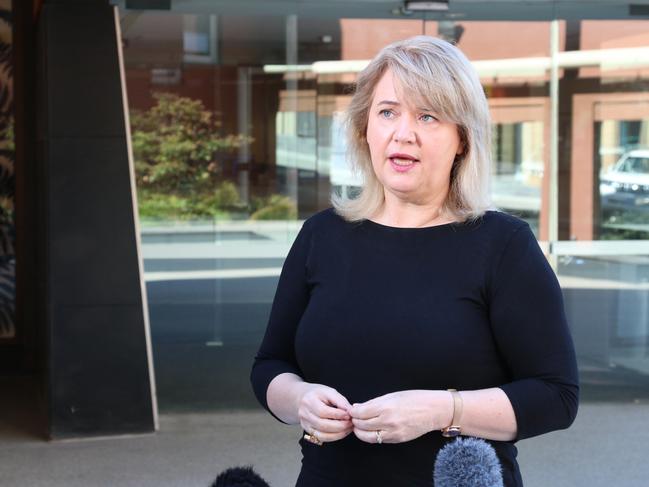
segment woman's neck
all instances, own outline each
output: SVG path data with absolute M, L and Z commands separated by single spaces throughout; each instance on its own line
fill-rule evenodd
M 419 204 L 402 200 L 387 193 L 385 199 L 384 203 L 371 219 L 377 223 L 389 226 L 411 228 L 433 226 L 452 222 L 456 220 L 444 207 L 444 201 L 435 201 Z

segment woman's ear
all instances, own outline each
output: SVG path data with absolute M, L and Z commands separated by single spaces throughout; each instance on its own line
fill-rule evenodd
M 468 143 L 467 145 L 466 133 L 465 129 L 462 127 L 458 127 L 459 138 L 460 140 L 457 152 L 456 151 L 456 156 L 463 155 L 465 152 L 467 148 Z

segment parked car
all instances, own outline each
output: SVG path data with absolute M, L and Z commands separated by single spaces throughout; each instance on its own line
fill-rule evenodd
M 645 213 L 649 219 L 649 150 L 632 150 L 624 154 L 614 165 L 611 169 L 600 176 L 600 186 L 601 208 L 604 216 L 609 216 L 613 214 L 632 214 Z

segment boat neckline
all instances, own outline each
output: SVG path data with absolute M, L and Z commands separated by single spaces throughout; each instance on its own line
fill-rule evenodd
M 427 231 L 462 226 L 465 222 L 455 220 L 450 222 L 442 223 L 435 225 L 426 226 L 422 227 L 400 227 L 387 225 L 376 222 L 368 218 L 368 219 L 363 220 L 370 225 L 377 228 L 389 230 L 394 231 L 407 231 L 411 232 L 416 231 Z

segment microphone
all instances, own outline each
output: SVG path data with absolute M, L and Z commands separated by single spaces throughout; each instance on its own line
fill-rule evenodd
M 210 487 L 270 487 L 268 483 L 253 470 L 252 466 L 247 466 L 243 467 L 238 467 L 230 468 L 220 473 L 214 482 Z
M 433 478 L 435 487 L 503 487 L 503 481 L 501 467 L 493 447 L 482 439 L 467 437 L 469 438 L 459 438 L 443 447 L 438 453 L 434 467 Z

